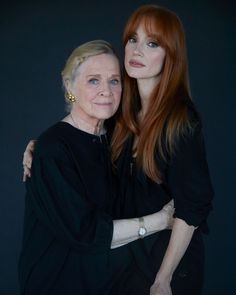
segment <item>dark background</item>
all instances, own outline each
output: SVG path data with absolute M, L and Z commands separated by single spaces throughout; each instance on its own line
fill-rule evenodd
M 66 59 L 74 48 L 84 42 L 94 39 L 106 39 L 116 46 L 121 58 L 123 54 L 121 43 L 122 30 L 129 15 L 141 4 L 150 3 L 149 1 L 126 0 L 124 4 L 112 0 L 95 1 L 10 1 L 0 4 L 0 90 L 1 106 L 0 129 L 1 138 L 0 151 L 1 160 L 0 181 L 0 295 L 18 295 L 17 262 L 21 245 L 24 202 L 24 186 L 22 182 L 22 154 L 29 139 L 37 137 L 44 129 L 64 117 L 64 105 L 60 74 Z M 235 133 L 235 63 L 236 51 L 235 40 L 236 36 L 235 15 L 236 11 L 234 1 L 192 1 L 170 0 L 150 2 L 165 6 L 175 11 L 181 18 L 186 30 L 192 91 L 193 97 L 203 118 L 204 130 L 209 166 L 215 191 L 214 208 L 209 219 L 211 233 L 206 238 L 206 279 L 204 295 L 233 294 L 236 276 L 235 265 L 235 189 L 235 156 L 236 152 Z

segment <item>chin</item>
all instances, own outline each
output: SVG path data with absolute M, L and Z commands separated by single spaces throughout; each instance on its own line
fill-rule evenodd
M 134 78 L 136 79 L 141 78 L 140 75 L 140 73 L 138 73 L 134 70 L 128 70 L 127 73 L 129 77 Z
M 96 118 L 100 120 L 105 120 L 110 118 L 116 113 L 114 112 L 110 111 L 112 112 L 100 112 L 96 113 Z

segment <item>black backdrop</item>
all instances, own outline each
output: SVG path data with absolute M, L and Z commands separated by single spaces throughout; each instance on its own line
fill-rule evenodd
M 108 0 L 92 1 L 34 1 L 10 1 L 1 4 L 0 13 L 0 90 L 1 103 L 0 132 L 1 136 L 0 153 L 1 159 L 0 182 L 0 295 L 18 295 L 17 264 L 21 244 L 24 198 L 24 186 L 21 181 L 22 177 L 22 154 L 26 144 L 30 138 L 36 138 L 41 131 L 64 116 L 64 104 L 60 78 L 60 73 L 66 59 L 73 49 L 83 42 L 94 39 L 105 39 L 113 43 L 122 58 L 121 36 L 123 28 L 128 17 L 135 8 L 150 1 L 126 0 L 124 4 Z M 209 218 L 211 233 L 206 238 L 206 279 L 204 295 L 232 294 L 236 276 L 235 267 L 235 198 L 235 154 L 236 149 L 235 138 L 235 54 L 235 8 L 234 1 L 168 0 L 151 2 L 171 8 L 181 17 L 186 30 L 192 91 L 193 97 L 202 115 L 210 170 L 215 191 L 214 209 Z

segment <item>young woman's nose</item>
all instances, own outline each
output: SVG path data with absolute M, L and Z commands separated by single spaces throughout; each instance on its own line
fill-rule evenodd
M 136 43 L 136 45 L 134 49 L 134 54 L 136 55 L 143 56 L 143 45 L 140 43 Z

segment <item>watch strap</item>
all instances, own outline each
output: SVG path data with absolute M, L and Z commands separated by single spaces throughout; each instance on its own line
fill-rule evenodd
M 140 229 L 141 227 L 145 227 L 144 222 L 144 217 L 139 217 L 139 225 Z

